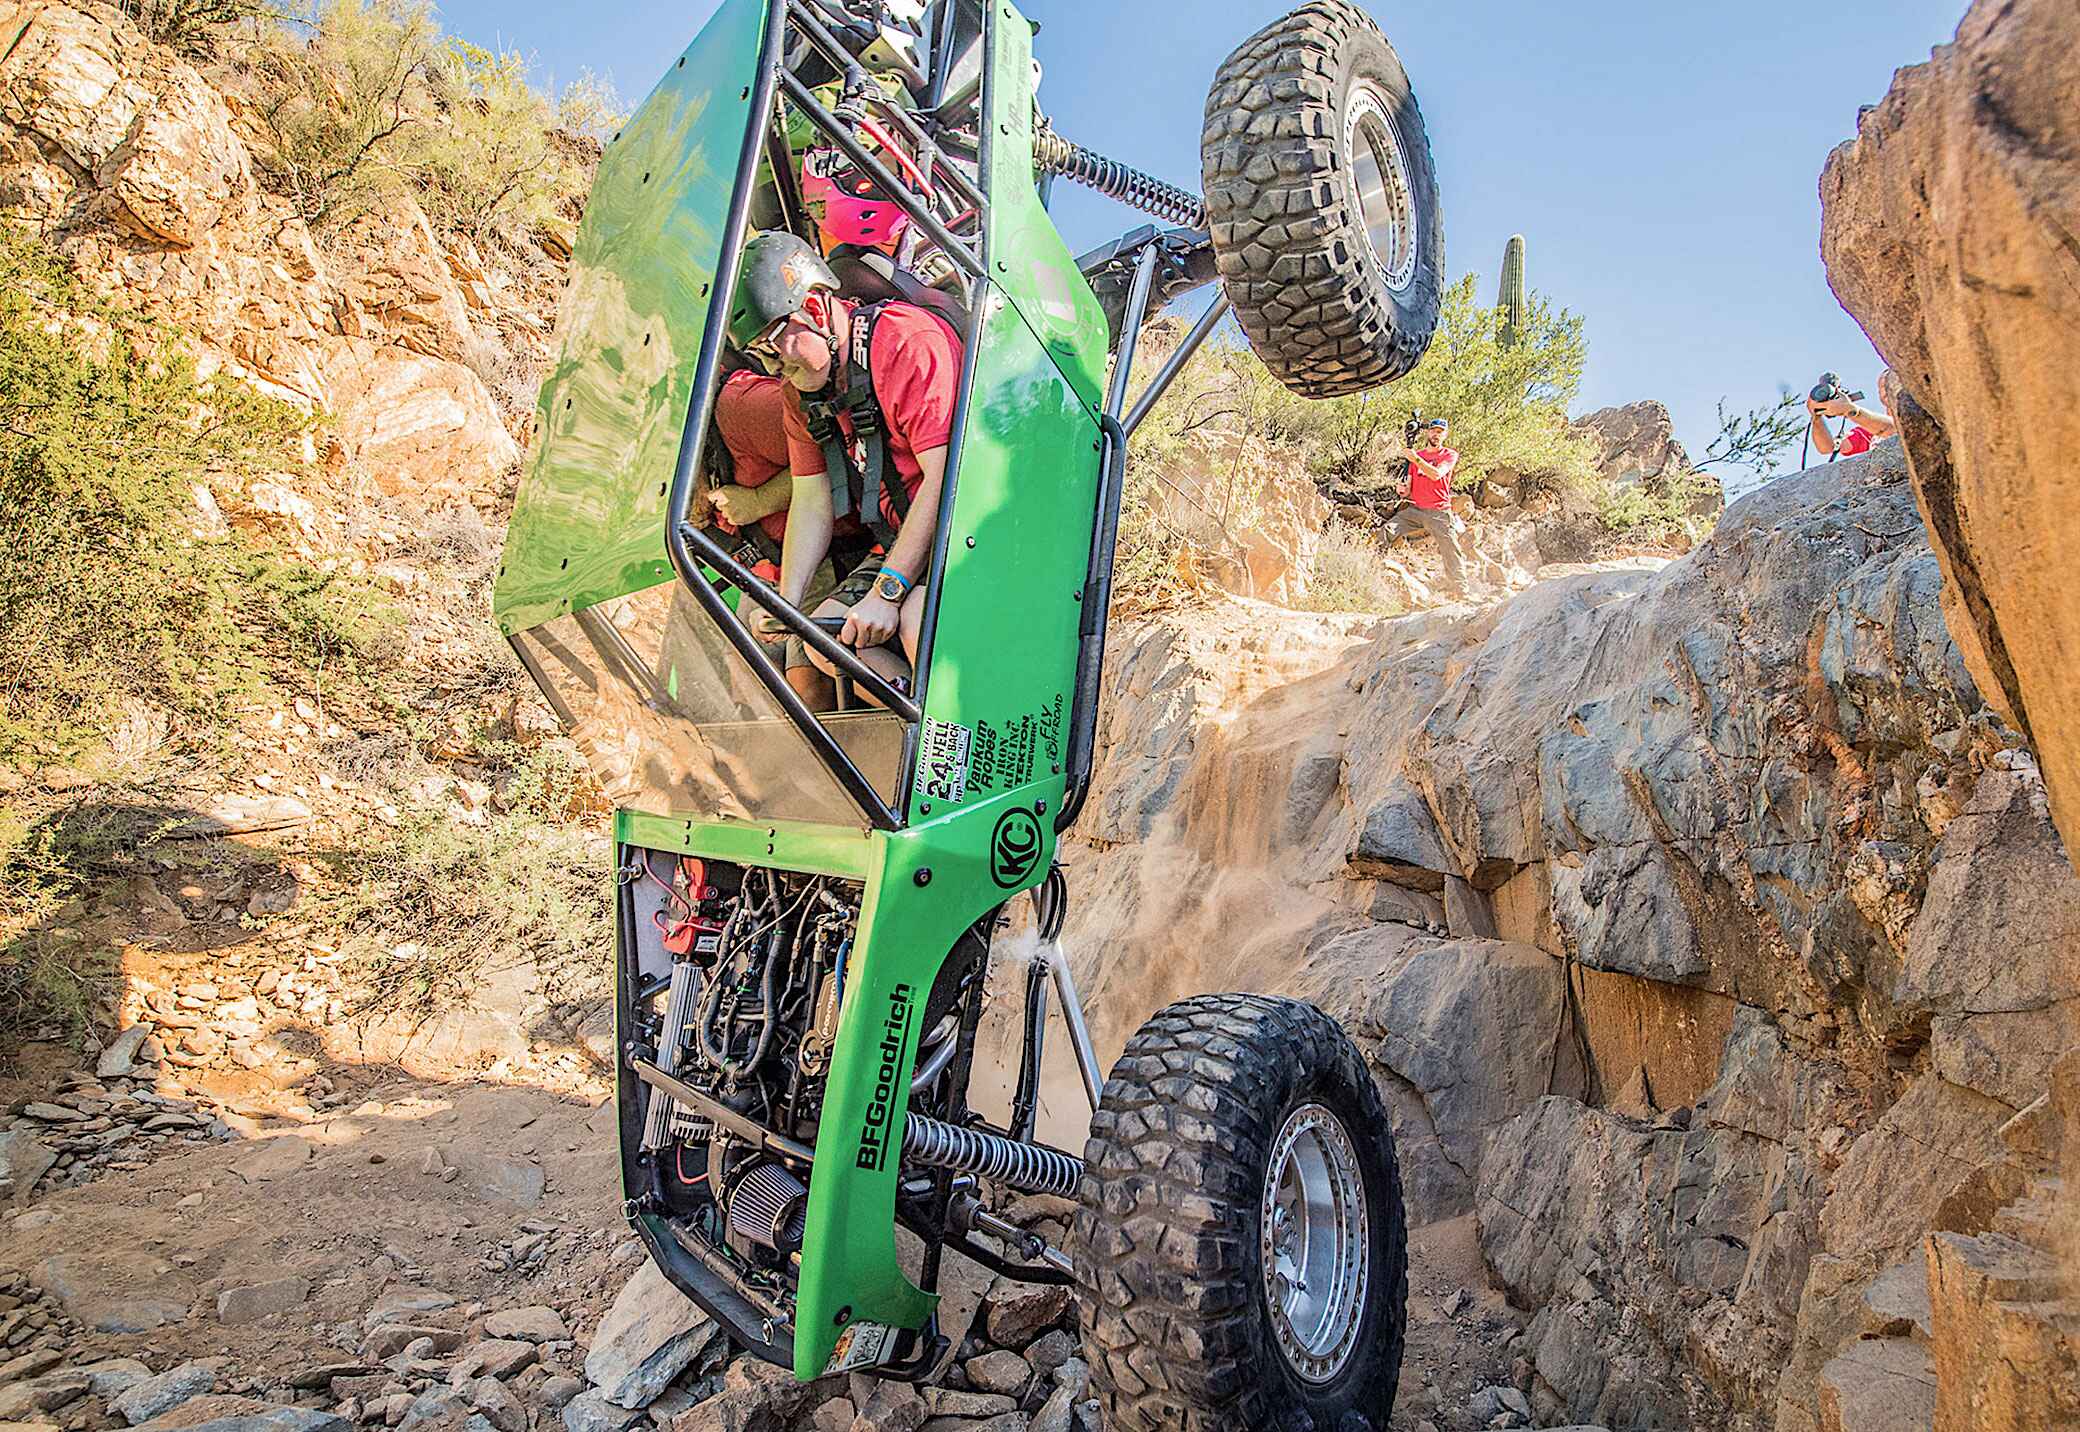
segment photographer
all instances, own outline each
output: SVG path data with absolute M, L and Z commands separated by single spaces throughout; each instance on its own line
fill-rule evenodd
M 1898 427 L 1890 418 L 1859 406 L 1864 394 L 1843 389 L 1838 375 L 1828 372 L 1809 393 L 1806 403 L 1810 424 L 1810 435 L 1813 446 L 1832 461 L 1836 456 L 1855 456 L 1869 451 L 1876 439 L 1894 435 Z M 1848 420 L 1849 426 L 1839 439 L 1827 422 L 1831 418 Z
M 1408 507 L 1396 515 L 1384 530 L 1391 539 L 1421 530 L 1430 534 L 1438 546 L 1446 588 L 1454 598 L 1467 595 L 1465 568 L 1469 556 L 1462 547 L 1459 524 L 1450 507 L 1450 479 L 1460 454 L 1446 445 L 1449 427 L 1446 419 L 1413 417 L 1404 436 L 1409 448 Z

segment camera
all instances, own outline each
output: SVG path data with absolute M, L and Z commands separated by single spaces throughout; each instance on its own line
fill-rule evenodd
M 1843 390 L 1839 375 L 1832 372 L 1824 373 L 1819 383 L 1812 388 L 1809 395 L 1812 401 L 1817 404 L 1824 404 L 1840 397 L 1845 397 L 1853 401 L 1862 401 L 1865 396 L 1864 392 Z
M 1412 452 L 1416 448 L 1418 437 L 1424 426 L 1424 420 L 1420 411 L 1412 411 L 1409 419 L 1404 427 L 1404 447 Z

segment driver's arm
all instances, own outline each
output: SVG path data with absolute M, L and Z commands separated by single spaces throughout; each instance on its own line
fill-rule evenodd
M 893 568 L 909 581 L 913 589 L 923 586 L 931 556 L 948 449 L 944 445 L 917 454 L 922 480 L 883 565 Z
M 792 498 L 792 476 L 784 471 L 755 487 L 734 483 L 716 490 L 715 506 L 730 521 L 741 527 L 788 509 Z
M 831 496 L 827 476 L 820 472 L 786 484 L 791 490 L 791 501 L 780 505 L 788 507 L 789 517 L 782 546 L 781 593 L 797 608 L 802 604 L 815 573 L 830 547 L 834 524 Z M 783 486 L 782 479 L 776 477 L 767 487 Z

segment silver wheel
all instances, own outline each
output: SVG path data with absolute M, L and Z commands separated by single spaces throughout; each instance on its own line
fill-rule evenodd
M 1308 1103 L 1294 1109 L 1278 1132 L 1267 1168 L 1261 1212 L 1262 1273 L 1272 1324 L 1285 1359 L 1298 1375 L 1309 1382 L 1327 1382 L 1343 1369 L 1355 1348 L 1369 1277 L 1369 1217 L 1357 1153 L 1341 1121 L 1324 1105 Z
M 1417 265 L 1417 217 L 1406 157 L 1394 120 L 1381 95 L 1367 84 L 1353 90 L 1345 125 L 1345 150 L 1350 159 L 1352 183 L 1365 235 L 1390 291 L 1404 292 L 1414 278 Z

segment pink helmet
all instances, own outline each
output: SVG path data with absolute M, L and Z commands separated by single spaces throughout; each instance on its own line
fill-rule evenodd
M 837 190 L 830 175 L 833 168 L 843 163 L 842 157 L 833 148 L 812 148 L 804 153 L 801 175 L 803 201 L 811 203 L 826 200 Z
M 835 189 L 826 199 L 821 228 L 824 235 L 833 243 L 877 247 L 898 237 L 907 226 L 908 218 L 899 205 L 881 197 L 856 197 Z

